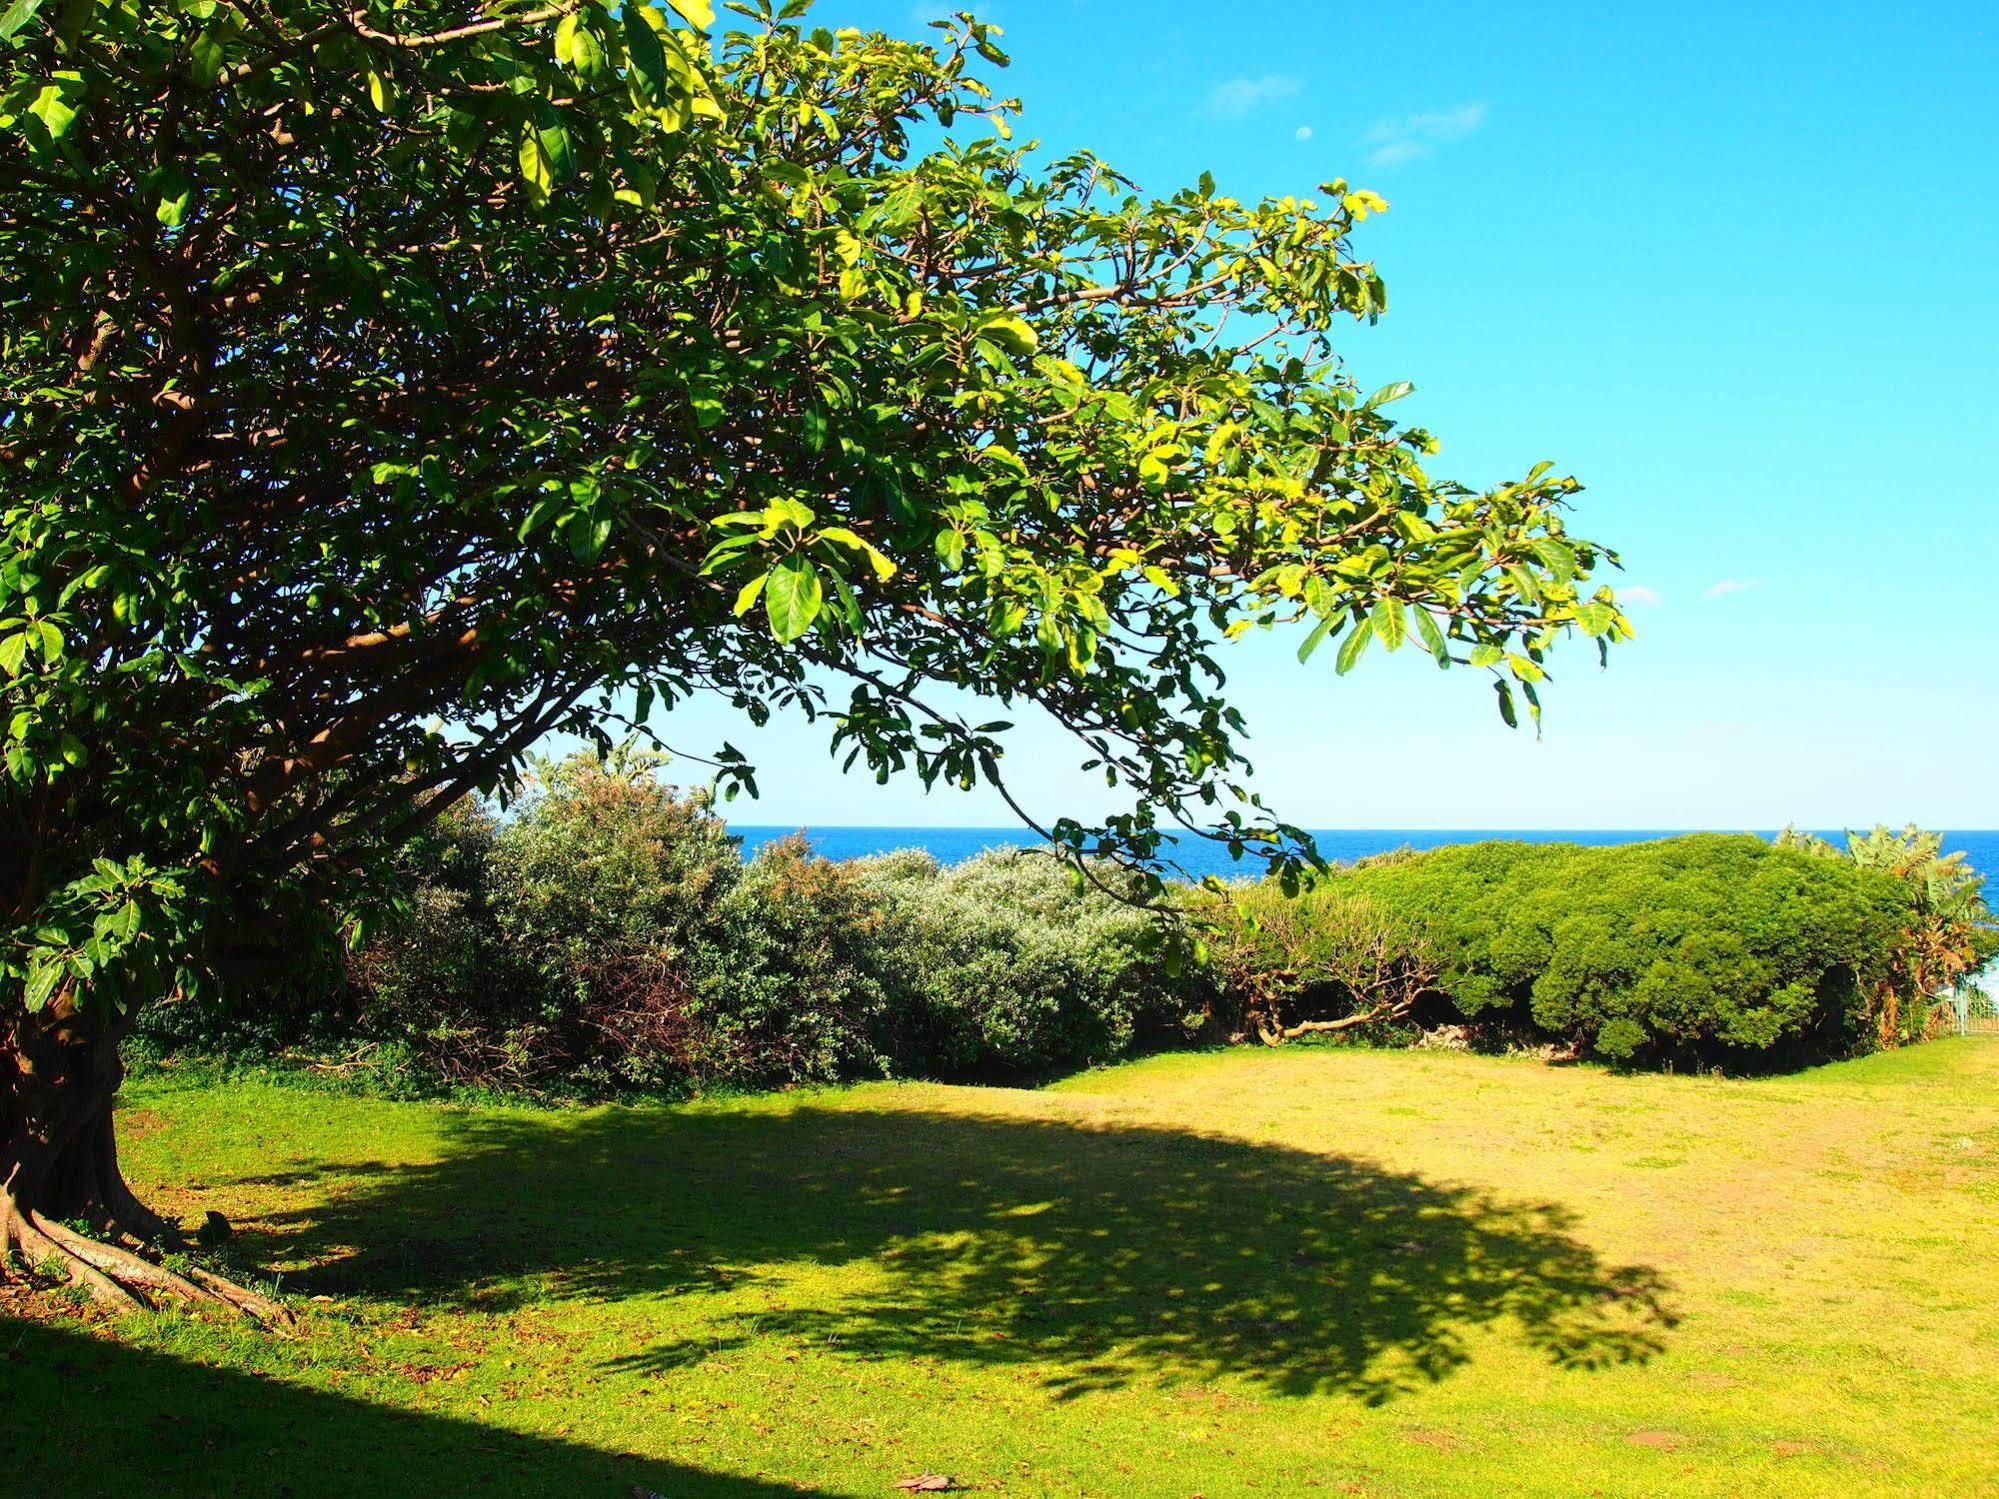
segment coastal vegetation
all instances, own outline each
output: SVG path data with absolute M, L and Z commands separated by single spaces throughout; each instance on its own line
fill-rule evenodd
M 1019 1082 L 1174 1046 L 1339 1037 L 1374 1044 L 1446 1044 L 1675 1069 L 1782 1070 L 1921 1039 L 1949 1020 L 1948 985 L 1999 951 L 1980 881 L 1921 833 L 1856 835 L 1857 858 L 1752 835 L 1694 835 L 1608 847 L 1497 841 L 1381 856 L 1311 877 L 1289 892 L 1277 877 L 1173 887 L 1167 919 L 1142 907 L 1143 884 L 1109 863 L 1079 875 L 1048 850 L 1000 848 L 947 868 L 919 849 L 842 862 L 819 859 L 799 837 L 768 844 L 746 861 L 705 792 L 681 793 L 663 781 L 655 758 L 629 751 L 542 762 L 504 819 L 464 803 L 399 856 L 403 916 L 338 965 L 234 1005 L 161 1005 L 141 1021 L 140 1043 L 158 1056 L 227 1056 L 256 1066 L 275 1056 L 375 1073 L 392 1092 L 470 1085 L 576 1097 L 715 1091 L 882 1077 Z M 1928 851 L 1885 863 L 1867 850 Z
M 1777 844 L 1893 875 L 1906 895 L 1889 969 L 1874 977 L 1871 1009 L 1880 1043 L 1890 1045 L 1925 1034 L 1932 1024 L 1931 1002 L 1947 989 L 1956 992 L 1999 953 L 1991 910 L 1984 897 L 1984 877 L 1969 865 L 1962 851 L 1942 853 L 1942 835 L 1910 825 L 1897 833 L 1884 826 L 1849 836 L 1844 849 L 1817 835 L 1786 828 Z
M 564 730 L 605 742 L 697 695 L 818 725 L 847 766 L 932 784 L 1001 786 L 1008 723 L 1025 711 L 1068 731 L 1126 810 L 1044 829 L 1088 880 L 1087 855 L 1140 871 L 1184 823 L 1297 876 L 1309 857 L 1246 785 L 1242 717 L 1222 692 L 1227 641 L 1280 627 L 1327 673 L 1406 644 L 1488 683 L 1507 720 L 1538 713 L 1552 649 L 1571 636 L 1605 651 L 1631 629 L 1600 573 L 1615 556 L 1567 523 L 1578 482 L 1546 461 L 1476 487 L 1431 472 L 1438 439 L 1395 415 L 1409 383 L 1359 388 L 1333 334 L 1387 309 L 1385 284 L 1355 238 L 1385 201 L 1341 179 L 1304 195 L 1242 201 L 1209 177 L 1150 196 L 1088 150 L 1053 158 L 1012 137 L 1016 106 L 979 75 L 1006 64 L 995 29 L 963 12 L 924 42 L 812 25 L 803 0 L 668 0 L 11 3 L 0 16 L 0 832 L 0 1247 L 60 1263 L 105 1302 L 213 1297 L 267 1316 L 268 1303 L 161 1263 L 178 1232 L 126 1186 L 113 1116 L 123 1042 L 150 1006 L 322 996 L 342 939 L 365 941 L 400 893 L 394 851 L 476 791 L 503 795 L 535 745 Z M 519 956 L 532 1014 L 468 1042 L 529 1073 L 562 1057 L 617 1075 L 627 1056 L 692 1056 L 713 1076 L 846 1068 L 877 982 L 822 948 L 830 1010 L 806 1018 L 744 1008 L 696 1039 L 617 1033 L 652 973 L 582 974 L 591 956 L 564 934 Z M 1093 1052 L 1125 1019 L 973 1018 L 941 992 L 924 1001 L 943 1032 L 970 1024 L 1024 1066 Z M 783 937 L 748 927 L 800 877 L 831 890 L 842 877 L 768 862 L 736 883 L 734 962 Z M 490 909 L 505 924 L 561 882 L 528 861 Z M 754 765 L 729 745 L 711 756 L 724 794 L 756 786 Z M 601 1025 L 565 1024 L 587 994 Z
M 1859 857 L 1827 858 L 1831 845 L 1749 835 L 1693 835 L 1605 848 L 1498 841 L 1367 860 L 1294 900 L 1266 883 L 1231 891 L 1225 955 L 1230 983 L 1263 1033 L 1304 1033 L 1369 1021 L 1452 1020 L 1620 1063 L 1762 1070 L 1900 1045 L 1930 1034 L 1950 986 L 1999 952 L 1999 939 L 1978 878 L 1955 856 L 1936 867 L 1937 835 L 1876 831 L 1850 840 Z M 1926 857 L 1884 862 L 1870 854 L 1884 844 L 1928 849 Z
M 1133 903 L 1138 882 L 1109 865 L 1084 882 L 1048 855 L 1005 848 L 945 869 L 919 850 L 842 863 L 816 858 L 801 839 L 780 840 L 745 861 L 705 792 L 682 794 L 660 781 L 648 756 L 584 754 L 547 764 L 504 821 L 464 805 L 403 853 L 405 918 L 295 994 L 248 996 L 241 1004 L 158 1006 L 141 1024 L 140 1045 L 160 1052 L 262 1058 L 292 1053 L 390 1075 L 407 1088 L 459 1083 L 566 1095 L 752 1088 L 881 1076 L 1021 1079 L 1112 1060 L 1181 1029 L 1195 990 L 1190 971 L 1170 962 L 1157 916 Z

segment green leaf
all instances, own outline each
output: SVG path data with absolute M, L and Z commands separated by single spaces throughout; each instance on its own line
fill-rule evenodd
M 1602 636 L 1612 628 L 1615 618 L 1615 612 L 1612 606 L 1599 602 L 1591 602 L 1575 606 L 1574 617 L 1587 636 L 1594 637 Z
M 614 526 L 614 517 L 608 513 L 596 514 L 585 511 L 571 513 L 564 523 L 564 531 L 572 554 L 577 561 L 585 563 L 595 562 L 609 542 Z
M 156 179 L 157 202 L 156 207 L 156 218 L 164 227 L 173 228 L 182 224 L 192 203 L 193 184 L 187 173 L 176 164 L 170 164 L 161 170 Z
M 1451 661 L 1446 638 L 1433 615 L 1419 605 L 1412 608 L 1418 633 L 1440 668 L 1449 668 Z
M 559 21 L 553 39 L 554 56 L 558 62 L 569 65 L 574 63 L 576 40 L 582 23 L 580 14 L 573 11 Z
M 10 677 L 18 675 L 31 639 L 25 631 L 0 638 L 0 668 Z
M 578 31 L 572 43 L 570 65 L 581 79 L 591 82 L 600 82 L 610 75 L 609 60 L 604 43 L 593 29 L 585 27 Z
M 551 107 L 541 111 L 537 123 L 537 133 L 543 148 L 549 159 L 555 180 L 562 181 L 572 178 L 576 173 L 576 156 L 571 135 L 561 115 Z
M 73 126 L 78 110 L 72 100 L 81 95 L 81 82 L 72 74 L 67 78 L 61 78 L 44 86 L 29 105 L 28 112 L 41 122 L 51 141 L 61 142 Z
M 207 86 L 215 82 L 222 72 L 227 62 L 226 41 L 232 30 L 224 23 L 211 26 L 196 36 L 191 46 L 191 76 L 198 85 Z
M 531 206 L 539 208 L 547 203 L 556 182 L 574 175 L 575 157 L 569 133 L 561 118 L 552 107 L 543 107 L 533 121 L 523 125 L 518 154 L 520 177 Z
M 767 616 L 777 640 L 787 643 L 797 640 L 809 630 L 823 607 L 823 585 L 817 569 L 802 554 L 794 552 L 779 562 L 769 575 L 764 597 Z
M 52 997 L 64 973 L 64 967 L 59 962 L 42 962 L 31 969 L 24 990 L 24 1001 L 26 1009 L 32 1013 L 38 1012 L 44 1008 Z
M 667 90 L 667 66 L 664 50 L 653 23 L 648 17 L 651 7 L 638 0 L 628 0 L 620 12 L 628 55 L 641 80 L 642 91 L 648 98 L 657 99 Z
M 1550 538 L 1542 538 L 1531 542 L 1529 548 L 1558 582 L 1566 583 L 1573 579 L 1578 569 L 1573 549 L 1564 543 Z
M 10 39 L 23 29 L 35 16 L 46 0 L 15 0 L 4 13 L 0 15 L 0 40 Z
M 1171 481 L 1174 463 L 1184 452 L 1179 446 L 1169 444 L 1143 454 L 1138 464 L 1138 475 L 1141 482 L 1147 489 L 1156 492 L 1165 489 Z
M 705 31 L 713 25 L 715 18 L 714 5 L 708 0 L 667 0 L 673 9 L 693 27 Z
M 858 599 L 846 579 L 837 573 L 828 574 L 834 597 L 852 633 L 858 635 L 863 632 L 864 620 Z
M 544 496 L 531 507 L 519 526 L 517 535 L 519 540 L 526 541 L 530 535 L 562 511 L 570 503 L 565 493 L 553 493 Z
M 61 629 L 51 621 L 43 620 L 34 627 L 37 634 L 41 652 L 45 660 L 52 662 L 59 660 L 63 654 L 65 643 Z
M 835 526 L 822 529 L 819 534 L 823 538 L 864 554 L 879 580 L 885 581 L 893 576 L 897 570 L 894 562 L 863 538 L 848 528 Z
M 1016 357 L 1026 357 L 1035 353 L 1039 345 L 1038 333 L 1022 318 L 1011 314 L 1000 314 L 982 319 L 976 330 L 977 335 L 998 344 Z
M 1235 449 L 1242 430 L 1240 423 L 1231 421 L 1223 423 L 1216 428 L 1207 441 L 1204 454 L 1206 461 L 1211 467 L 1219 466 Z
M 1337 629 L 1344 616 L 1336 613 L 1323 618 L 1298 648 L 1297 659 L 1301 664 L 1307 661 L 1325 639 Z
M 1402 510 L 1395 513 L 1391 521 L 1395 531 L 1408 541 L 1419 544 L 1428 543 L 1436 538 L 1437 532 L 1426 516 L 1412 511 Z
M 1503 680 L 1495 680 L 1493 684 L 1498 698 L 1499 710 L 1502 718 L 1509 728 L 1518 728 L 1517 714 L 1513 696 L 1508 683 Z
M 1384 213 L 1390 205 L 1375 192 L 1363 189 L 1345 194 L 1342 199 L 1342 205 L 1357 223 L 1364 222 L 1370 213 Z
M 703 429 L 710 428 L 720 422 L 725 414 L 724 404 L 709 386 L 689 381 L 689 398 L 697 427 Z
M 767 584 L 770 575 L 766 573 L 756 576 L 743 586 L 737 596 L 733 611 L 738 618 L 749 612 Z
M 1336 659 L 1335 672 L 1341 675 L 1348 673 L 1358 661 L 1374 636 L 1375 628 L 1373 618 L 1369 617 L 1361 620 L 1357 628 L 1343 643 Z
M 1412 382 L 1404 380 L 1390 383 L 1379 388 L 1369 396 L 1364 404 L 1365 409 L 1374 409 L 1401 399 L 1412 393 L 1415 388 Z
M 815 518 L 815 512 L 801 501 L 791 497 L 782 497 L 766 506 L 762 519 L 763 534 L 770 537 L 787 525 L 802 530 L 812 525 Z
M 1399 599 L 1383 598 L 1377 602 L 1370 617 L 1375 633 L 1388 651 L 1393 652 L 1401 646 L 1406 638 L 1407 628 L 1403 605 Z

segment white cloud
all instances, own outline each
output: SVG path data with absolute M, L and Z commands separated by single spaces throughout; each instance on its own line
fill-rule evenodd
M 1300 80 L 1288 75 L 1274 74 L 1254 79 L 1242 77 L 1227 80 L 1211 88 L 1207 101 L 1207 107 L 1210 113 L 1227 118 L 1242 118 L 1266 104 L 1296 95 L 1301 88 Z
M 1656 607 L 1664 601 L 1659 591 L 1646 585 L 1630 585 L 1617 588 L 1619 602 L 1652 607 Z
M 1366 133 L 1363 140 L 1372 147 L 1368 160 L 1375 166 L 1393 166 L 1431 155 L 1438 145 L 1465 137 L 1480 128 L 1486 119 L 1487 107 L 1483 102 L 1471 102 L 1449 110 L 1422 112 L 1376 122 Z
M 1758 586 L 1756 580 L 1722 579 L 1711 585 L 1706 591 L 1706 596 L 1710 598 L 1718 598 L 1750 590 Z
M 1311 139 L 1313 135 L 1313 128 L 1308 125 L 1300 125 L 1294 132 L 1294 138 L 1302 142 Z
M 1368 161 L 1372 166 L 1393 166 L 1430 155 L 1433 150 L 1429 145 L 1412 141 L 1398 141 L 1379 146 L 1369 154 Z

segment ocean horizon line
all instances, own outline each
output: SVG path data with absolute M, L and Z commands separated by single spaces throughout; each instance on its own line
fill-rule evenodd
M 1588 824 L 1566 825 L 1395 824 L 1305 825 L 1305 832 L 1358 833 L 1410 832 L 1419 833 L 1644 833 L 1685 834 L 1709 832 L 1750 832 L 1762 835 L 1781 831 L 1781 826 L 1707 823 L 1676 826 Z M 1033 829 L 1018 823 L 900 823 L 826 822 L 807 820 L 752 822 L 726 819 L 730 826 L 749 831 L 816 829 L 831 832 L 985 832 L 1033 834 Z M 1999 825 L 1988 827 L 1947 823 L 1918 825 L 1942 829 L 1946 833 L 1999 835 Z M 1787 824 L 1820 834 L 1832 831 L 1872 829 L 1876 822 L 1841 824 Z M 1897 822 L 1885 825 L 1899 829 L 1906 824 Z
M 802 823 L 731 823 L 728 830 L 740 839 L 745 855 L 800 832 L 818 855 L 837 861 L 865 858 L 905 849 L 921 849 L 945 865 L 957 864 L 994 848 L 1039 846 L 1043 839 L 1023 824 L 842 824 Z M 1421 851 L 1471 842 L 1513 840 L 1541 843 L 1573 842 L 1591 846 L 1608 846 L 1703 833 L 1745 833 L 1768 840 L 1777 836 L 1778 828 L 1441 827 L 1375 826 L 1304 829 L 1327 860 L 1338 865 L 1407 847 Z M 1180 831 L 1159 862 L 1194 877 L 1248 873 L 1256 867 L 1256 856 L 1231 857 L 1225 839 Z M 1943 848 L 1963 852 L 1972 868 L 1999 877 L 1999 829 L 1946 829 Z M 1847 829 L 1814 827 L 1803 829 L 1834 841 L 1842 837 Z

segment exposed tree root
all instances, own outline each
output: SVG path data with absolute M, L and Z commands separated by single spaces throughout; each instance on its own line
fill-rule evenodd
M 106 1235 L 93 1238 L 25 1203 L 11 1185 L 0 1185 L 0 1254 L 19 1258 L 32 1271 L 59 1264 L 73 1284 L 87 1291 L 97 1303 L 113 1311 L 155 1307 L 162 1300 L 224 1307 L 247 1319 L 278 1328 L 292 1327 L 295 1318 L 282 1304 L 197 1265 L 175 1270 L 151 1255 L 185 1247 L 177 1227 L 139 1201 L 116 1171 L 115 1162 L 101 1163 L 91 1210 L 82 1216 Z
M 65 1250 L 34 1221 L 34 1216 L 16 1209 L 6 1215 L 4 1241 L 0 1246 L 9 1256 L 19 1256 L 31 1269 L 41 1269 L 53 1261 L 66 1271 L 72 1283 L 86 1290 L 99 1305 L 113 1311 L 149 1308 L 153 1304 L 141 1291 L 114 1280 L 88 1261 Z
M 222 1306 L 249 1320 L 282 1329 L 294 1325 L 294 1317 L 282 1304 L 197 1265 L 180 1272 L 120 1244 L 93 1238 L 12 1202 L 0 1216 L 0 1235 L 6 1247 L 36 1269 L 58 1262 L 74 1284 L 89 1292 L 95 1301 L 110 1310 L 150 1309 L 165 1298 L 189 1304 Z M 177 1246 L 178 1236 L 170 1231 L 150 1241 Z M 122 1225 L 112 1225 L 136 1239 L 137 1235 Z M 151 1223 L 164 1223 L 149 1212 Z
M 245 1317 L 270 1327 L 289 1329 L 297 1325 L 294 1315 L 280 1303 L 240 1285 L 202 1267 L 190 1265 L 186 1275 L 211 1296 L 232 1306 Z

